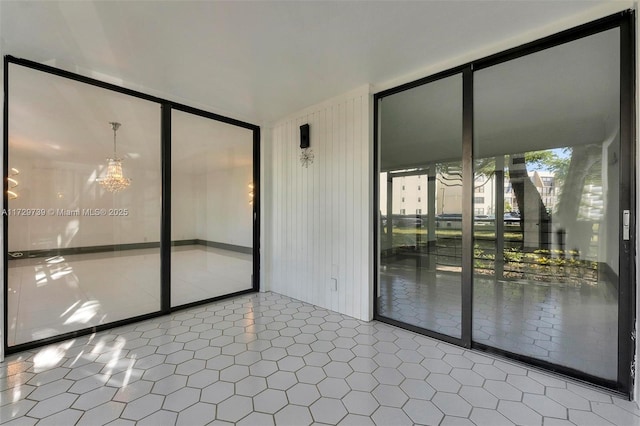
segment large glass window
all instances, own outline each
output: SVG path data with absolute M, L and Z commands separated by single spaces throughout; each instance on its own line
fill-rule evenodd
M 491 219 L 475 221 L 473 340 L 486 345 L 567 367 L 609 380 L 617 379 L 618 336 L 620 135 L 620 31 L 613 29 L 482 70 L 474 74 L 475 102 L 475 178 L 487 180 L 483 203 L 476 196 L 475 207 L 484 207 Z
M 255 238 L 259 197 L 255 156 L 258 127 L 25 60 L 5 56 L 8 72 L 4 75 L 8 86 L 6 180 L 4 215 L 8 226 L 4 291 L 7 300 L 5 350 L 12 352 L 148 317 L 165 314 L 188 305 L 257 289 Z
M 462 178 L 462 75 L 454 75 L 422 86 L 386 97 L 380 101 L 380 161 L 379 192 L 381 223 L 379 229 L 379 249 L 380 263 L 377 307 L 379 315 L 456 338 L 461 338 Z
M 378 211 L 376 318 L 433 335 L 453 343 L 498 353 L 616 389 L 629 391 L 631 382 L 634 302 L 627 299 L 634 293 L 633 256 L 634 239 L 633 178 L 632 37 L 629 16 L 620 15 L 617 26 L 614 17 L 460 67 L 462 76 L 455 70 L 376 94 L 375 124 L 378 155 L 377 173 Z
M 176 306 L 250 289 L 253 285 L 253 212 L 254 208 L 253 157 L 253 134 L 251 130 L 180 111 L 172 110 L 172 206 L 171 305 Z
M 12 346 L 153 312 L 160 311 L 160 233 L 161 199 L 160 108 L 157 104 L 11 63 L 9 70 L 9 131 L 8 164 L 9 168 L 8 235 L 7 291 L 8 345 Z M 111 184 L 117 183 L 118 171 L 114 162 L 109 167 L 108 160 L 121 159 L 122 172 L 131 184 L 120 192 L 111 192 L 107 187 L 107 179 L 111 171 Z M 112 122 L 120 123 L 115 140 Z

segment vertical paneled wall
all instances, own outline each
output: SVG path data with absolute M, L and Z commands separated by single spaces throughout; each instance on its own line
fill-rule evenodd
M 372 317 L 371 285 L 372 279 L 372 217 L 371 204 L 372 148 L 369 86 L 365 86 L 335 99 L 309 108 L 280 121 L 273 127 L 270 148 L 270 191 L 264 195 L 271 198 L 270 208 L 263 222 L 265 226 L 270 226 L 270 240 L 266 241 L 270 274 L 267 280 L 269 290 L 367 321 Z M 310 123 L 310 147 L 314 156 L 313 163 L 305 167 L 301 164 L 299 126 Z

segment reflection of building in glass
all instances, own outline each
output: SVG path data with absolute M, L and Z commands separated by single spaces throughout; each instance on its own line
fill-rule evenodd
M 392 207 L 393 214 L 406 215 L 423 215 L 428 211 L 428 175 L 419 175 L 401 176 L 393 178 L 392 187 L 393 194 Z M 462 214 L 462 180 L 461 175 L 454 173 L 437 173 L 435 179 L 435 211 L 437 215 L 448 214 Z M 474 185 L 474 216 L 495 216 L 495 176 L 476 175 Z M 543 203 L 549 212 L 553 211 L 557 203 L 559 195 L 556 185 L 555 173 L 543 171 L 529 171 L 528 176 L 538 191 Z M 590 185 L 586 189 L 581 211 L 590 212 L 601 207 L 602 200 L 600 187 Z M 519 211 L 516 195 L 513 190 L 509 177 L 505 175 L 504 182 L 504 212 Z M 382 215 L 386 215 L 387 205 L 387 173 L 382 173 L 380 183 L 380 207 Z
M 543 203 L 546 207 L 547 211 L 552 212 L 557 202 L 558 196 L 556 189 L 554 173 L 540 171 L 528 172 L 529 177 L 540 194 Z
M 395 177 L 392 183 L 392 214 L 407 215 L 424 215 L 428 213 L 429 193 L 428 175 L 415 175 Z M 462 213 L 462 180 L 460 175 L 438 173 L 435 178 L 435 214 Z M 380 183 L 380 208 L 383 215 L 387 215 L 387 173 L 382 173 Z

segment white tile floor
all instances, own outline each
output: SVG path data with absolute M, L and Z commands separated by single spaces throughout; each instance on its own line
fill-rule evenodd
M 126 250 L 113 253 L 101 253 L 14 260 L 9 263 L 8 275 L 9 279 L 8 305 L 9 331 L 8 339 L 10 346 L 160 310 L 160 260 L 159 249 Z M 223 295 L 251 288 L 252 260 L 251 255 L 195 245 L 175 247 L 172 253 L 172 305 L 176 306 Z
M 171 257 L 172 305 L 177 306 L 249 289 L 252 287 L 253 262 L 252 255 L 200 245 L 190 245 L 173 247 Z
M 231 299 L 8 357 L 0 366 L 0 422 L 8 424 L 100 425 L 160 425 L 239 424 L 243 425 L 366 424 L 392 425 L 411 424 L 442 425 L 640 425 L 640 412 L 637 405 L 606 392 L 482 354 L 460 348 L 378 322 L 367 323 L 272 293 L 257 293 Z

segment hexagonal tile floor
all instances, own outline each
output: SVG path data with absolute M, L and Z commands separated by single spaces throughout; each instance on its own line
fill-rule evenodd
M 473 336 L 474 342 L 570 368 L 613 381 L 617 376 L 618 314 L 617 287 L 603 280 L 591 285 L 573 286 L 560 282 L 555 285 L 534 281 L 502 281 L 475 276 L 473 294 Z M 428 271 L 415 267 L 419 258 L 386 258 L 381 267 L 379 301 L 378 307 L 380 315 L 399 321 L 459 338 L 461 334 L 461 282 L 459 273 L 440 273 L 430 276 Z
M 439 341 L 378 322 L 367 323 L 273 293 L 257 293 L 230 299 L 131 325 L 10 356 L 0 366 L 0 423 L 27 425 L 39 423 L 59 425 L 144 424 L 154 425 L 243 424 L 250 425 L 359 424 L 495 425 L 499 424 L 576 425 L 640 425 L 640 408 L 612 394 Z

